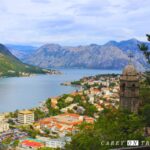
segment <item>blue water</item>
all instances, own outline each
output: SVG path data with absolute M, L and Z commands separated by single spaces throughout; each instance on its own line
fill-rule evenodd
M 59 84 L 63 82 L 77 80 L 85 76 L 96 75 L 96 74 L 115 73 L 120 73 L 120 71 L 112 70 L 103 70 L 83 69 L 62 69 L 63 74 L 61 75 L 41 75 L 30 77 L 22 77 L 2 78 L 0 80 L 0 112 L 8 112 L 13 111 L 17 109 L 20 109 L 31 108 L 35 106 L 38 106 L 39 102 L 53 96 L 57 96 L 62 94 L 71 92 L 76 90 L 76 88 L 75 87 L 67 86 L 63 86 Z

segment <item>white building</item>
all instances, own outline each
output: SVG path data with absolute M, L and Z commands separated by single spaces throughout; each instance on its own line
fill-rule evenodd
M 71 137 L 65 137 L 61 138 L 55 139 L 50 139 L 50 140 L 46 142 L 46 147 L 55 148 L 59 148 L 63 149 L 66 143 L 69 142 L 70 144 L 71 140 Z
M 30 124 L 34 122 L 34 113 L 32 111 L 26 110 L 24 111 L 20 111 L 18 114 L 18 122 L 22 124 Z
M 0 114 L 0 121 L 3 121 L 5 119 L 5 115 L 4 114 Z
M 68 97 L 65 99 L 65 103 L 69 103 L 73 101 L 73 98 L 72 97 Z
M 91 104 L 94 104 L 94 101 L 95 99 L 93 94 L 89 94 L 88 97 L 89 97 L 89 101 L 87 101 Z
M 46 142 L 46 147 L 55 148 L 64 148 L 64 147 L 66 143 L 63 141 L 59 139 L 51 139 L 50 141 Z
M 0 114 L 0 132 L 4 132 L 8 130 L 9 130 L 9 125 L 5 120 L 5 115 L 4 114 Z
M 8 129 L 9 131 L 9 124 L 3 121 L 0 121 L 0 133 L 3 132 L 7 131 Z
M 75 103 L 71 104 L 70 105 L 66 107 L 61 109 L 60 111 L 64 113 L 68 112 L 68 110 L 71 110 L 76 106 L 78 105 Z

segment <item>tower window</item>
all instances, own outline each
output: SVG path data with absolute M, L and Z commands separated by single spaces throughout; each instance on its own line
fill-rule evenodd
M 125 84 L 124 82 L 121 86 L 121 91 L 124 92 L 125 92 Z
M 135 84 L 132 84 L 132 91 L 135 91 Z

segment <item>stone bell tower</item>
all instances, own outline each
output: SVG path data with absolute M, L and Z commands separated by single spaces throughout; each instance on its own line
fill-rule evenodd
M 123 109 L 129 110 L 131 112 L 137 113 L 139 108 L 139 75 L 137 71 L 134 66 L 135 65 L 129 64 L 124 68 L 122 75 L 120 77 L 120 108 Z

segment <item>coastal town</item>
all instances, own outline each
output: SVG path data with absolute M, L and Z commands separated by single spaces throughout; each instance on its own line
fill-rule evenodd
M 39 106 L 28 110 L 17 110 L 14 112 L 0 114 L 0 148 L 2 149 L 6 147 L 13 148 L 17 150 L 24 150 L 31 149 L 36 150 L 45 147 L 55 149 L 64 149 L 65 145 L 71 142 L 71 137 L 79 132 L 79 128 L 84 124 L 87 124 L 87 126 L 94 123 L 98 119 L 100 115 L 105 109 L 110 108 L 119 108 L 119 81 L 120 75 L 114 74 L 107 74 L 105 75 L 99 75 L 87 77 L 84 77 L 78 81 L 74 81 L 70 82 L 62 83 L 63 86 L 77 86 L 79 89 L 71 93 L 49 98 L 45 101 L 41 102 Z
M 150 0 L 64 0 L 0 0 L 0 17 L 1 21 L 0 26 L 0 150 L 150 150 L 150 26 Z

